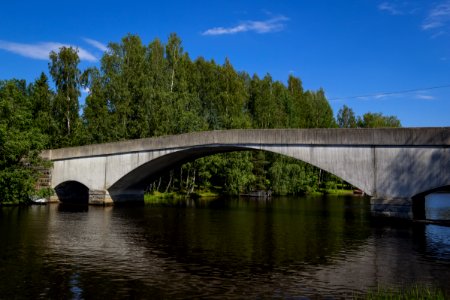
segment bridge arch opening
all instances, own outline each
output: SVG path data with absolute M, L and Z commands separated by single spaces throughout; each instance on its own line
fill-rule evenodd
M 446 185 L 441 187 L 435 188 L 419 194 L 412 197 L 413 219 L 429 220 L 441 220 L 450 221 L 450 185 Z
M 67 181 L 62 183 L 61 183 L 55 187 L 55 191 L 60 202 L 64 203 L 77 204 L 89 204 L 89 188 L 83 184 L 77 181 Z
M 190 148 L 166 154 L 145 163 L 128 173 L 112 185 L 108 190 L 114 200 L 114 195 L 127 191 L 143 191 L 150 183 L 159 178 L 164 173 L 168 174 L 170 170 L 173 170 L 188 162 L 193 162 L 197 159 L 217 154 L 235 152 L 244 152 L 242 151 L 252 152 L 269 153 L 269 155 L 277 155 L 293 161 L 301 162 L 310 167 L 317 168 L 323 178 L 330 175 L 334 175 L 341 180 L 341 185 L 351 186 L 355 186 L 352 182 L 333 173 L 312 163 L 286 154 L 264 149 L 250 145 L 240 146 L 225 146 L 216 145 L 212 146 L 207 146 Z M 163 184 L 160 190 L 165 191 L 167 184 Z M 318 178 L 319 183 L 321 179 Z

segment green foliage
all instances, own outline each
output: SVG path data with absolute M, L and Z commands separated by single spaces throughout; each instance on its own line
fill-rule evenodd
M 48 142 L 47 137 L 41 133 L 39 129 L 33 126 L 32 111 L 33 105 L 24 81 L 14 80 L 0 81 L 0 203 L 15 203 L 28 201 L 28 197 L 33 191 L 35 183 L 39 174 L 33 168 L 41 165 L 42 163 L 38 156 L 39 151 L 43 149 Z
M 119 43 L 109 43 L 109 50 L 102 56 L 100 69 L 89 69 L 84 73 L 86 87 L 90 90 L 83 116 L 89 143 L 99 143 L 108 141 L 176 134 L 195 131 L 241 128 L 307 128 L 356 127 L 357 122 L 351 109 L 345 107 L 345 115 L 337 124 L 323 90 L 305 91 L 299 78 L 289 76 L 287 85 L 275 80 L 268 74 L 261 79 L 256 75 L 250 76 L 244 72 L 238 73 L 227 58 L 222 66 L 200 57 L 192 61 L 183 48 L 181 40 L 176 34 L 171 34 L 165 44 L 157 38 L 146 47 L 136 35 L 128 35 Z M 304 163 L 262 153 L 250 154 L 239 153 L 217 155 L 196 160 L 194 164 L 179 166 L 165 173 L 155 182 L 149 184 L 149 189 L 155 191 L 176 191 L 182 193 L 192 193 L 196 189 L 220 189 L 221 193 L 235 194 L 250 190 L 271 188 L 277 194 L 304 194 L 320 189 L 333 189 L 340 180 Z
M 381 113 L 365 113 L 362 117 L 358 116 L 356 117 L 352 109 L 344 105 L 339 111 L 337 115 L 337 123 L 338 127 L 343 128 L 357 128 L 355 127 L 364 128 L 385 128 L 392 127 L 396 128 L 401 127 L 401 123 L 397 117 L 393 116 L 385 116 Z
M 284 195 L 293 195 L 306 194 L 318 189 L 318 169 L 305 163 L 297 161 L 297 160 L 277 155 L 274 162 L 269 169 L 269 177 L 272 185 L 272 189 L 275 194 Z
M 360 116 L 358 119 L 358 127 L 367 128 L 381 128 L 392 127 L 396 128 L 401 127 L 401 124 L 397 117 L 393 116 L 384 116 L 380 113 L 365 113 L 362 118 Z
M 268 73 L 261 79 L 256 75 L 236 71 L 228 59 L 221 65 L 200 57 L 192 61 L 183 48 L 181 40 L 176 34 L 171 34 L 165 44 L 158 39 L 145 46 L 137 35 L 128 34 L 119 43 L 110 43 L 100 62 L 100 66 L 89 68 L 81 72 L 78 67 L 80 60 L 76 49 L 63 47 L 57 52 L 50 52 L 49 72 L 55 84 L 56 92 L 50 89 L 47 77 L 43 72 L 38 79 L 27 87 L 24 81 L 13 80 L 0 82 L 0 190 L 2 201 L 14 201 L 25 198 L 33 188 L 38 173 L 30 170 L 41 164 L 36 153 L 43 149 L 185 133 L 194 131 L 245 128 L 313 128 L 346 127 L 399 127 L 400 123 L 396 117 L 370 113 L 356 119 L 352 110 L 345 106 L 339 111 L 337 124 L 323 90 L 314 91 L 304 90 L 300 79 L 290 75 L 286 86 L 282 81 L 274 81 Z M 215 155 L 177 166 L 149 184 L 148 190 L 155 192 L 177 192 L 181 194 L 191 194 L 199 190 L 213 190 L 233 195 L 257 189 L 271 189 L 277 194 L 303 194 L 322 189 L 333 189 L 340 180 L 304 163 L 269 153 L 257 152 L 241 152 Z M 89 91 L 81 115 L 79 100 L 81 86 Z
M 78 144 L 75 137 L 80 125 L 79 120 L 79 103 L 78 99 L 80 95 L 81 73 L 77 67 L 80 61 L 76 49 L 64 47 L 61 47 L 58 53 L 51 51 L 50 56 L 49 71 L 54 80 L 57 91 L 54 99 L 52 115 L 55 121 L 58 139 L 54 142 L 54 146 L 69 146 Z
M 48 187 L 44 188 L 42 188 L 36 191 L 35 194 L 37 197 L 42 198 L 48 198 L 54 195 L 55 193 L 55 192 L 52 188 Z
M 357 120 L 354 113 L 352 109 L 344 105 L 339 111 L 337 117 L 337 124 L 339 128 L 356 128 L 357 126 Z

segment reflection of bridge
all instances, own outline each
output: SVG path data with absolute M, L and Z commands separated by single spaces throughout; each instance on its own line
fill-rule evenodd
M 271 151 L 304 161 L 336 175 L 372 196 L 372 211 L 377 214 L 407 218 L 418 217 L 423 217 L 423 196 L 429 192 L 450 185 L 450 127 L 439 128 L 363 129 L 311 129 L 233 130 L 201 132 L 186 134 L 60 149 L 45 151 L 42 156 L 53 161 L 51 184 L 56 190 L 60 200 L 64 201 L 74 196 L 87 198 L 90 204 L 103 204 L 126 201 L 143 201 L 144 189 L 151 177 L 182 162 L 213 154 L 232 151 L 253 150 Z M 84 190 L 84 195 L 80 195 L 79 190 Z

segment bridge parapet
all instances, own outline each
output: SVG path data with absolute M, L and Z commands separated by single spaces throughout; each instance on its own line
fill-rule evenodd
M 366 146 L 450 146 L 450 127 L 438 127 L 436 128 L 385 128 L 369 129 L 365 128 L 347 129 L 244 129 L 209 131 L 189 133 L 171 136 L 165 136 L 115 142 L 49 150 L 43 152 L 43 156 L 52 160 L 66 159 L 82 157 L 100 156 L 154 150 L 165 150 L 171 148 L 182 148 L 209 145 L 232 145 L 241 144 L 266 145 L 270 144 L 285 145 L 320 145 L 325 146 L 341 145 Z

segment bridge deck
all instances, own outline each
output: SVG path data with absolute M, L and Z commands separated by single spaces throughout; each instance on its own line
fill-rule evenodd
M 82 157 L 99 156 L 154 150 L 212 145 L 237 145 L 241 144 L 252 145 L 268 144 L 277 145 L 308 145 L 337 146 L 343 145 L 362 146 L 437 146 L 448 147 L 450 143 L 450 127 L 429 127 L 425 128 L 388 128 L 366 129 L 361 128 L 355 129 L 247 129 L 208 131 L 140 139 L 59 149 L 43 151 L 42 156 L 51 160 L 57 160 Z

